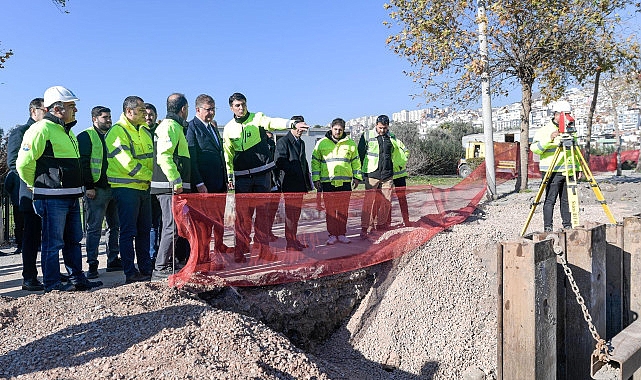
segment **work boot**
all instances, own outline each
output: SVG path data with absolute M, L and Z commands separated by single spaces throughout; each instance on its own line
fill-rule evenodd
M 44 285 L 36 278 L 34 279 L 27 279 L 23 280 L 22 289 L 28 291 L 40 291 L 44 290 Z
M 90 279 L 94 279 L 99 277 L 98 268 L 98 264 L 90 264 L 89 267 L 89 269 L 86 275 L 87 278 Z
M 121 259 L 118 257 L 109 263 L 108 262 L 106 270 L 107 272 L 122 271 L 123 269 L 123 265 L 122 267 Z
M 103 281 L 96 281 L 92 282 L 92 281 L 85 280 L 74 284 L 75 291 L 85 291 L 102 286 L 103 285 Z

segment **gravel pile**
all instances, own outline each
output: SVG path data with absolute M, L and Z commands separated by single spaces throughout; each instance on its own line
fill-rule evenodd
M 468 221 L 436 236 L 422 248 L 394 261 L 376 266 L 376 281 L 356 310 L 326 342 L 307 353 L 296 347 L 286 337 L 253 318 L 212 307 L 192 294 L 171 289 L 157 283 L 127 285 L 85 293 L 51 293 L 14 299 L 0 298 L 0 378 L 41 379 L 314 379 L 475 379 L 493 379 L 496 371 L 496 285 L 495 242 L 517 239 L 535 192 L 509 195 L 482 205 Z M 604 193 L 617 220 L 639 213 L 640 177 L 627 181 L 605 182 Z M 591 201 L 583 202 L 582 221 L 606 222 L 605 216 L 587 186 L 580 191 Z M 530 230 L 540 230 L 542 225 L 540 206 L 532 219 Z

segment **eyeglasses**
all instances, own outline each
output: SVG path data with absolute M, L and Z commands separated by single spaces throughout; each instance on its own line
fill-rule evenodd
M 198 108 L 206 112 L 215 112 L 216 109 L 217 111 L 217 107 L 210 108 L 200 107 Z

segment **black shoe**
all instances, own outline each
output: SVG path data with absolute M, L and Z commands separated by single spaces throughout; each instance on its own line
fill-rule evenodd
M 96 281 L 92 282 L 92 281 L 85 280 L 76 284 L 74 284 L 74 290 L 77 291 L 85 291 L 102 286 L 104 282 L 100 281 Z
M 106 272 L 122 271 L 123 269 L 122 263 L 120 258 L 116 258 L 111 262 L 107 264 Z
M 66 283 L 58 282 L 57 284 L 50 288 L 44 290 L 45 293 L 48 293 L 52 291 L 71 291 L 75 288 L 74 287 L 71 283 Z
M 293 251 L 303 251 L 308 246 L 298 241 L 287 242 L 286 250 Z
M 172 270 L 168 268 L 169 269 L 158 270 L 154 270 L 154 271 L 151 277 L 151 281 L 163 281 L 167 280 L 170 275 L 174 274 Z
M 89 267 L 89 269 L 86 275 L 87 279 L 94 279 L 99 277 L 98 268 L 98 264 L 90 264 Z
M 307 248 L 310 247 L 306 244 L 301 242 L 302 241 L 296 240 L 296 243 L 302 248 Z
M 129 284 L 137 282 L 146 282 L 151 280 L 151 275 L 147 275 L 139 273 L 137 273 L 129 277 L 127 277 L 125 283 Z
M 23 282 L 22 289 L 28 291 L 40 291 L 44 290 L 44 286 L 41 282 L 36 279 L 25 279 L 27 280 L 23 280 Z
M 66 283 L 68 283 L 70 280 L 70 276 L 68 275 L 60 274 L 60 281 Z

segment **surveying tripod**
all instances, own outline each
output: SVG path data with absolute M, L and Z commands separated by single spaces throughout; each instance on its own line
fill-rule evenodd
M 614 224 L 616 222 L 611 212 L 597 183 L 572 135 L 564 132 L 561 136 L 561 140 L 554 154 L 551 165 L 546 172 L 540 186 L 534 201 L 531 206 L 526 222 L 521 232 L 521 236 L 525 235 L 527 229 L 537 206 L 540 202 L 541 197 L 551 177 L 557 162 L 562 153 L 569 207 L 571 215 L 571 223 L 573 228 L 579 225 L 579 203 L 576 172 L 577 174 L 577 163 L 584 173 L 597 199 L 602 206 L 610 222 Z M 573 168 L 572 174 L 570 174 L 569 168 Z M 575 162 L 577 157 L 579 162 Z

